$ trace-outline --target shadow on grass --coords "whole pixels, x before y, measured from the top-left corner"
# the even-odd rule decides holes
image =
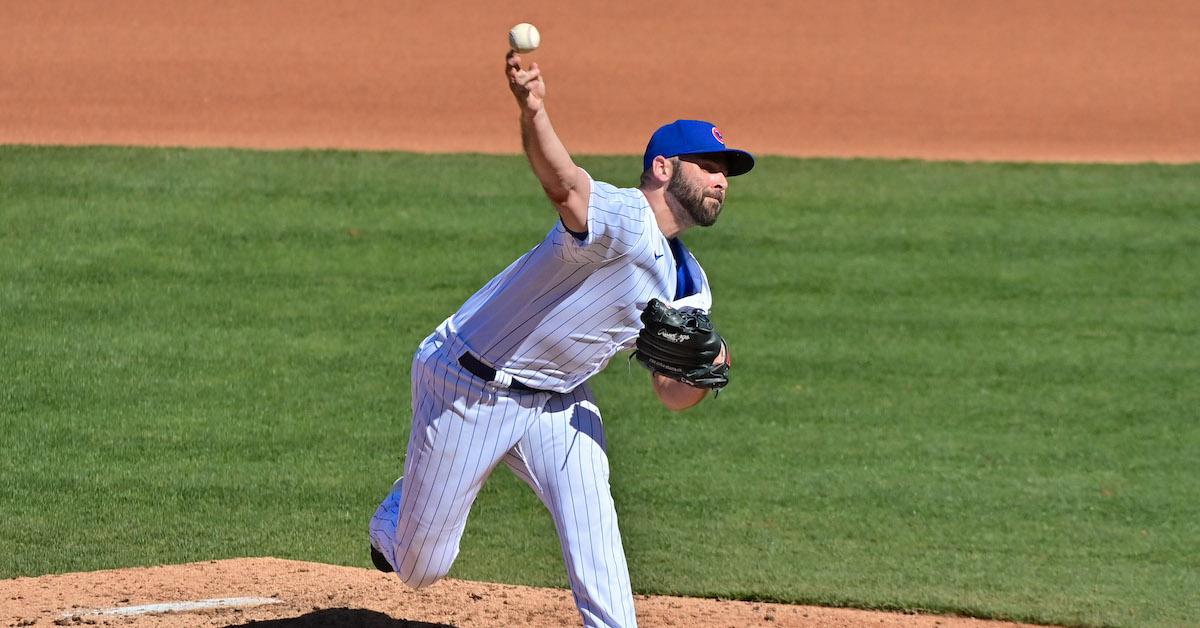
[[[333,608],[317,610],[297,617],[260,621],[253,621],[243,624],[231,624],[229,628],[251,627],[260,628],[457,628],[453,625],[396,619],[382,613],[365,609]]]

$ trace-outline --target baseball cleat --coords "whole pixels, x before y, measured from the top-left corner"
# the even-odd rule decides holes
[[[394,572],[394,568],[388,562],[384,555],[372,545],[370,546],[371,558],[375,568],[382,572],[387,573]]]

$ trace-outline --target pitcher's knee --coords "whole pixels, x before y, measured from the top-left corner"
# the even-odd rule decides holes
[[[432,574],[424,573],[420,574],[416,573],[396,571],[396,574],[403,583],[414,590],[420,590],[432,585],[442,578],[446,574]]]
[[[448,567],[444,569],[433,569],[406,564],[402,562],[401,567],[396,570],[396,574],[404,584],[415,590],[419,590],[434,584],[445,576],[449,571]]]
[[[447,575],[458,552],[458,547],[448,550],[445,545],[434,543],[422,544],[418,538],[406,547],[397,547],[395,573],[407,586],[418,590],[432,585]]]

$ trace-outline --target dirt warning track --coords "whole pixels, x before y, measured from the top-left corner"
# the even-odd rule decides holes
[[[572,3],[532,0],[503,3],[396,0],[291,0],[179,2],[148,0],[5,2],[0,9],[0,47],[4,60],[0,94],[0,143],[316,147],[519,153],[513,104],[502,74],[508,27],[523,20],[539,25],[543,47],[526,57],[544,68],[554,120],[569,149],[578,153],[638,154],[653,128],[677,118],[711,119],[734,144],[760,154],[1011,160],[1200,162],[1200,71],[1200,4],[1186,0],[1103,0],[1049,3],[1038,0],[923,0],[895,3],[849,0],[835,3],[727,2],[705,0],[647,8],[640,2]]]

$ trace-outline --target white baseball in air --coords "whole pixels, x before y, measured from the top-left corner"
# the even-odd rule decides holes
[[[529,23],[520,23],[510,29],[509,34],[509,40],[510,48],[519,53],[527,53],[536,50],[540,44],[540,35],[538,29],[533,25]]]

